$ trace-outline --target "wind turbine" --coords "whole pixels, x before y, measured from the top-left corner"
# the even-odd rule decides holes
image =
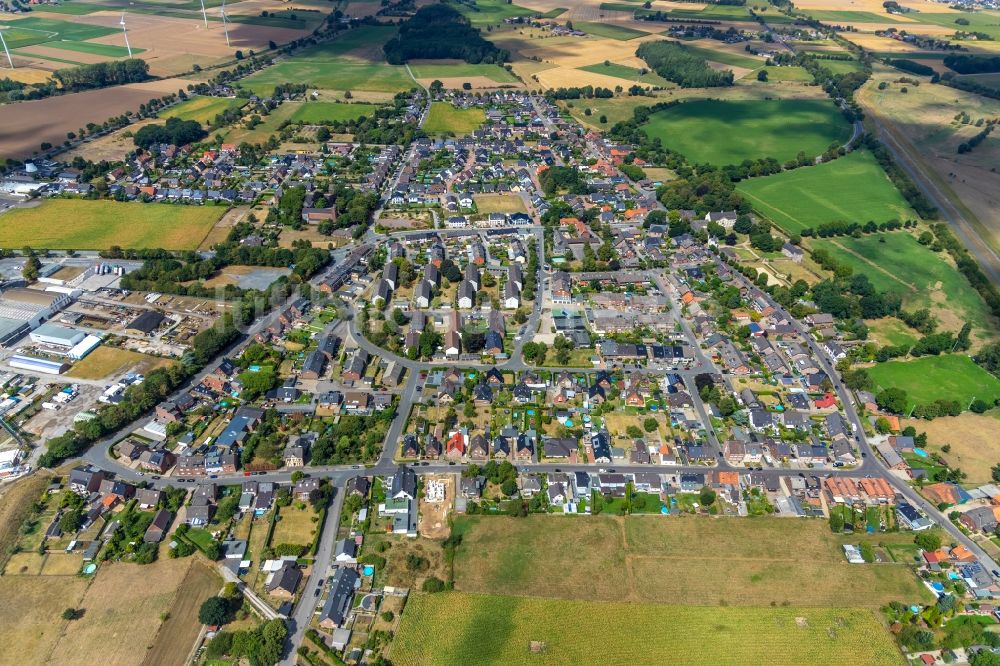
[[[201,0],[201,8],[203,15],[204,24],[207,29],[208,26],[207,19],[207,15],[204,3],[204,0]]]
[[[130,45],[128,39],[125,19],[124,12],[123,13],[120,21],[120,25],[122,26],[125,42],[126,47],[128,51],[129,58],[132,58],[132,53]]]
[[[14,67],[12,59],[4,37],[3,36],[3,32],[4,31],[0,30],[0,44],[2,44],[10,65],[11,70],[15,68]]]
[[[227,46],[231,46],[230,39],[228,33],[228,27],[227,20],[225,12],[225,0],[222,0],[220,12],[227,42]]]

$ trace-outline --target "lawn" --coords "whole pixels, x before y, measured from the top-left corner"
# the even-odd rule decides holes
[[[369,116],[373,114],[377,106],[372,104],[358,103],[351,104],[336,102],[305,102],[291,115],[291,120],[306,123],[315,123],[354,120],[364,116]]]
[[[468,77],[483,77],[498,83],[517,83],[518,79],[506,69],[498,65],[492,64],[473,64],[461,62],[450,64],[429,63],[411,64],[410,68],[415,78],[422,79],[442,79]]]
[[[208,124],[220,113],[233,109],[239,108],[245,104],[245,100],[234,98],[213,97],[205,96],[194,96],[189,99],[159,113],[158,117],[162,118],[175,117],[185,121],[193,120],[203,124]]]
[[[959,354],[947,354],[904,361],[891,361],[878,364],[868,369],[868,373],[879,388],[897,387],[906,390],[912,405],[930,403],[939,399],[957,400],[966,408],[976,397],[990,403],[1000,396],[1000,380],[974,363],[970,357]]]
[[[452,134],[458,136],[466,135],[479,128],[485,120],[485,112],[480,108],[460,109],[446,102],[433,102],[423,128],[427,134]]]
[[[871,666],[905,663],[891,638],[873,611],[856,609],[746,608],[716,608],[627,604],[463,594],[452,592],[431,595],[417,594],[410,597],[388,656],[398,666],[425,664],[502,664],[521,663],[568,664],[593,663],[599,653],[606,663],[674,663],[681,654],[685,664],[751,664],[862,663]]]
[[[304,83],[311,87],[329,90],[358,90],[376,92],[396,92],[408,90],[416,85],[403,66],[391,66],[383,61],[381,47],[395,32],[395,28],[384,26],[364,26],[348,31],[334,40],[310,47],[242,80],[241,86],[257,93],[270,93],[275,85],[286,83]]]
[[[817,61],[820,66],[828,70],[835,75],[862,71],[863,68],[860,62],[856,60],[821,59]]]
[[[262,118],[263,122],[251,129],[239,126],[233,126],[224,135],[225,141],[238,144],[243,142],[256,143],[263,143],[273,134],[277,133],[281,125],[292,117],[304,102],[285,102]]]
[[[473,197],[477,209],[480,214],[498,213],[508,213],[527,212],[524,201],[520,195],[516,194],[478,194]]]
[[[308,505],[301,510],[292,505],[280,508],[279,517],[272,535],[271,542],[272,547],[282,544],[292,544],[306,546],[310,546],[313,540],[313,534],[319,522],[314,519],[318,518],[318,514]],[[253,528],[257,529],[258,525]]]
[[[833,143],[843,143],[851,136],[851,127],[833,103],[825,100],[737,100],[729,101],[702,100],[686,102],[653,114],[643,128],[647,135],[661,139],[664,145],[681,153],[696,163],[737,164],[746,159],[772,157],[782,162],[795,157],[801,150],[811,157],[823,152]]]
[[[978,293],[969,287],[967,280],[939,254],[920,244],[910,233],[886,233],[855,238],[849,237],[809,240],[810,247],[814,249],[825,248],[836,261],[850,265],[855,272],[866,274],[877,289],[895,291],[904,297],[906,307],[929,307],[944,327],[957,332],[966,321],[973,323],[973,339],[995,332],[993,320]]]
[[[640,74],[640,69],[610,62],[606,64],[602,63],[577,68],[580,70],[619,78],[643,85],[648,85],[660,87],[674,87],[673,83],[661,77],[654,72],[650,71],[644,74]]]
[[[748,179],[737,184],[737,190],[749,199],[757,212],[767,217],[788,233],[798,233],[807,226],[814,228],[825,222],[848,220],[864,223],[870,220],[879,223],[893,219],[904,220],[917,217],[868,151],[855,151],[845,156],[830,162],[763,177]]]
[[[100,346],[74,365],[65,375],[69,377],[90,380],[100,380],[129,371],[146,373],[156,368],[171,365],[171,361],[129,350],[105,346]]]
[[[574,29],[599,37],[623,41],[630,40],[650,33],[641,31],[622,25],[612,23],[590,22],[574,22]]]
[[[100,250],[116,246],[124,248],[159,248],[175,250],[195,249],[227,210],[222,206],[210,206],[128,203],[105,200],[82,200],[52,199],[30,208],[14,208],[4,214],[0,226],[0,248],[21,248],[25,246],[50,249]],[[53,224],[53,220],[59,220],[60,224]]]
[[[574,599],[721,606],[754,606],[781,605],[834,607],[869,606],[874,608],[891,600],[912,601],[926,599],[929,595],[908,567],[883,564],[860,567],[846,564],[840,546],[848,541],[831,533],[824,521],[789,521],[781,518],[717,519],[702,517],[673,518],[633,516],[626,518],[596,516],[581,520],[533,515],[526,519],[471,517],[456,519],[453,528],[464,538],[455,560],[455,590],[472,593],[522,595]],[[907,534],[881,534],[879,540],[913,539]],[[713,545],[692,558],[692,543]]]

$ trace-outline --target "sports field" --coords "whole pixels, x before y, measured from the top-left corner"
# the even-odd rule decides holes
[[[467,134],[480,127],[485,119],[485,112],[480,108],[460,109],[446,102],[433,102],[423,129],[427,134],[442,134],[449,133],[459,136]]]
[[[205,125],[213,120],[216,115],[225,111],[241,107],[246,101],[236,98],[228,98],[201,96],[195,96],[159,113],[158,117],[164,118],[175,117],[184,120],[194,120]]]
[[[795,157],[801,150],[811,157],[821,154],[833,143],[843,143],[851,136],[851,126],[831,102],[820,100],[746,100],[718,101],[703,100],[686,102],[654,114],[643,128],[647,135],[661,139],[664,145],[678,151],[694,163],[737,164],[746,159],[773,157],[782,162]]]
[[[797,233],[808,227],[814,228],[823,223],[844,220],[864,223],[870,220],[880,223],[892,219],[916,219],[916,215],[909,207],[870,153],[863,151],[855,151],[847,155],[827,163],[797,169],[770,176],[748,179],[737,184],[737,190],[749,199],[757,212],[766,216],[788,233]]]
[[[906,390],[912,405],[930,403],[939,399],[957,400],[966,408],[973,399],[979,398],[991,404],[1000,394],[1000,380],[977,365],[968,356],[961,354],[946,354],[903,361],[891,361],[878,364],[868,369],[869,374],[879,388],[897,387]]]
[[[849,541],[832,534],[824,521],[789,521],[781,518],[717,519],[698,517],[673,518],[633,516],[626,518],[596,516],[581,520],[533,515],[525,520],[494,517],[467,517],[456,520],[453,529],[464,538],[455,559],[455,589],[463,592],[641,603],[665,603],[701,606],[757,606],[780,605],[833,607],[878,606],[892,600],[911,601],[926,599],[929,594],[909,568],[900,564],[850,565],[845,562],[840,545]],[[880,534],[879,541],[912,540],[907,534]],[[713,544],[692,556],[692,544]]]
[[[106,249],[116,245],[125,248],[158,248],[178,250],[195,249],[225,212],[225,207],[184,205],[125,203],[106,200],[71,200],[51,199],[31,208],[13,208],[0,218],[0,248],[21,248],[26,246],[49,249]]]
[[[929,307],[944,327],[957,332],[966,321],[974,324],[973,338],[995,330],[985,305],[976,291],[970,288],[966,279],[939,254],[920,244],[911,234],[900,232],[863,236],[859,238],[841,237],[826,239],[809,239],[809,246],[814,249],[824,248],[839,262],[851,266],[855,272],[867,275],[875,287],[882,291],[893,291],[903,296],[906,307]]]
[[[395,34],[395,28],[384,26],[363,26],[351,30],[331,41],[310,47],[242,80],[241,86],[257,93],[270,93],[275,85],[286,83],[305,83],[311,87],[329,90],[357,90],[377,92],[396,92],[408,90],[416,85],[403,66],[393,66],[383,62],[382,45]]]
[[[463,62],[445,63],[422,62],[418,64],[410,63],[410,68],[415,78],[422,79],[445,79],[482,77],[497,83],[518,83],[517,78],[503,67],[493,64],[472,64]]]
[[[291,121],[300,121],[306,123],[315,123],[352,120],[365,116],[371,116],[377,107],[371,104],[357,103],[351,104],[335,102],[305,102],[291,116]]]
[[[388,657],[399,666],[534,663],[568,665],[594,663],[597,654],[607,664],[674,663],[681,654],[685,664],[760,664],[781,665],[854,663],[872,666],[905,664],[891,637],[872,610],[848,609],[752,608],[718,608],[648,605],[446,593],[410,595]]]
[[[636,68],[614,63],[601,63],[577,68],[583,71],[611,76],[643,85],[650,85],[660,87],[674,87],[675,84],[661,77],[654,72],[650,71],[644,74],[640,74],[640,70]]]

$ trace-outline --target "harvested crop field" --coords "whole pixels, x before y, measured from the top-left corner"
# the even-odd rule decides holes
[[[110,117],[119,115],[129,110],[136,111],[140,105],[184,87],[186,82],[176,79],[159,80],[63,95],[40,100],[14,103],[0,106],[0,157],[26,157],[38,150],[41,143],[61,144],[66,138],[66,134],[90,123],[102,123]]]
[[[53,249],[105,249],[115,246],[131,248],[196,249],[226,211],[226,207],[188,205],[148,204],[136,202],[124,203],[108,200],[82,200],[52,199],[35,206],[11,209],[0,218],[0,247],[11,248],[31,247]],[[53,220],[60,220],[62,224],[52,225]]]
[[[593,662],[596,653],[604,664],[671,663],[681,654],[685,664],[760,664],[779,665],[858,663],[875,666],[905,663],[874,611],[858,609],[772,608],[708,608],[520,598],[450,592],[430,595],[411,595],[389,655],[394,665],[413,666],[432,663],[444,665],[528,663],[570,665]]]
[[[850,565],[844,560],[840,545],[847,542],[832,534],[824,521],[790,521],[778,518],[737,519],[640,517],[618,518],[596,516],[581,520],[533,515],[525,520],[468,517],[456,521],[453,527],[464,539],[455,559],[455,588],[461,592],[537,596],[573,599],[721,606],[765,606],[770,604],[804,606],[856,606],[861,603],[873,608],[892,600],[914,601],[926,599],[928,594],[909,567],[896,564]],[[713,543],[711,551],[691,558],[690,544]],[[913,539],[904,534],[880,534],[878,540]]]
[[[129,666],[143,663],[148,650],[154,643],[162,622],[162,614],[170,611],[191,566],[195,565],[195,558],[181,559],[165,559],[146,565],[107,563],[101,567],[79,605],[84,611],[83,617],[67,625],[50,657],[52,663],[99,663],[105,666]]]

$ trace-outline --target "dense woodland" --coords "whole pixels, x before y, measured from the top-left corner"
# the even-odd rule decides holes
[[[447,5],[437,4],[423,7],[401,26],[397,35],[383,46],[387,63],[399,65],[416,58],[431,59],[460,59],[470,63],[502,63],[509,58],[509,53],[497,47],[482,37],[479,31],[458,11]]]
[[[144,81],[149,77],[148,70],[148,64],[142,59],[131,58],[124,60],[103,62],[56,70],[52,75],[66,91],[73,91],[91,89]]]
[[[993,73],[1000,72],[1000,56],[973,55],[963,54],[952,54],[944,57],[943,64],[950,69],[961,74]]]
[[[154,124],[146,125],[135,132],[133,139],[136,146],[148,150],[152,145],[163,144],[181,146],[201,140],[207,135],[198,121],[192,120],[182,120],[172,116],[162,125]]]
[[[638,49],[636,55],[644,60],[658,75],[683,87],[722,87],[732,85],[734,80],[732,71],[720,71],[712,69],[706,62],[704,58],[694,53],[680,43],[667,41],[643,43]]]

